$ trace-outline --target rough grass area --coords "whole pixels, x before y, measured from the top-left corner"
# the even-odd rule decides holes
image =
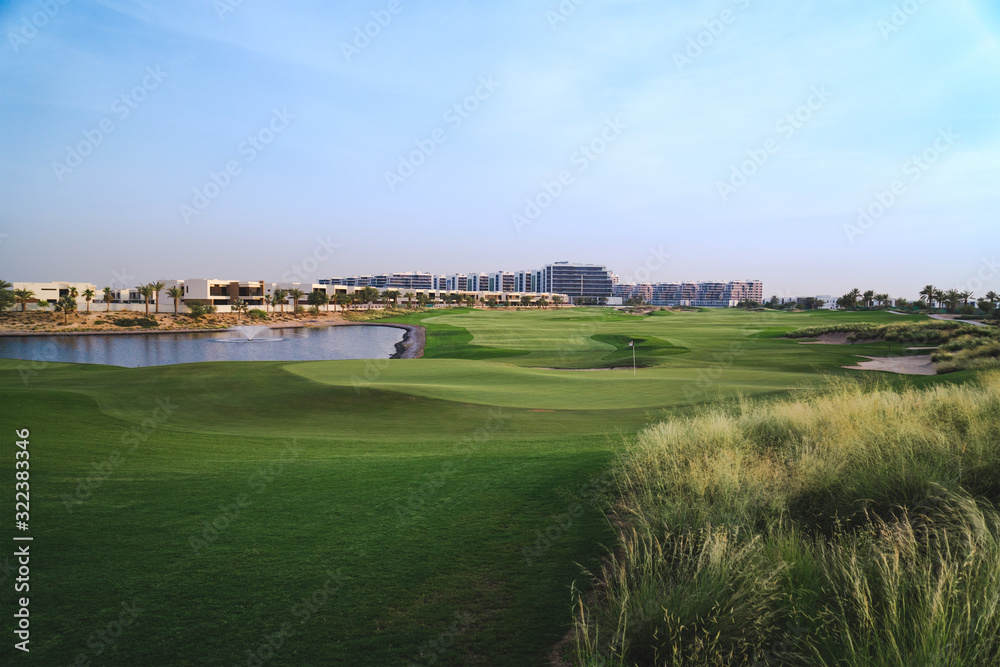
[[[962,335],[953,338],[948,342],[940,346],[939,350],[932,356],[932,360],[938,364],[938,373],[944,373],[965,370],[980,370],[1000,368],[1000,329],[989,329],[990,335]]]
[[[611,555],[594,577],[595,593],[577,595],[573,650],[578,664],[659,665],[799,664],[803,665],[1000,665],[1000,430],[1000,374],[990,374],[977,384],[899,390],[843,384],[821,398],[768,404],[752,402],[661,423],[643,432],[618,458],[603,508],[617,523],[618,537]]]
[[[416,312],[424,312],[421,310],[409,310],[390,308],[385,309],[355,310],[342,311],[341,315],[346,321],[358,322],[375,321],[385,319],[410,315]]]
[[[904,343],[914,346],[927,345],[940,346],[931,359],[936,363],[939,374],[965,370],[983,370],[1000,368],[1000,330],[995,327],[982,327],[954,321],[935,320],[935,321],[882,324],[867,322],[853,322],[803,328],[786,334],[789,338],[815,338],[824,334],[848,332],[848,341],[869,340],[881,340]]]
[[[918,344],[940,344],[959,336],[988,337],[996,334],[990,329],[956,321],[940,320],[883,324],[871,322],[849,322],[803,328],[787,333],[789,338],[813,338],[830,333],[848,333],[848,341],[871,339],[886,340],[896,342]]]

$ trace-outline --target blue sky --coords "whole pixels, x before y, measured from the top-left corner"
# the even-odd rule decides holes
[[[392,0],[344,3],[229,0],[161,3],[38,0],[3,4],[0,10],[0,271],[6,280],[83,280],[103,284],[194,277],[277,280],[396,270],[441,272],[515,270],[561,260],[603,263],[621,275],[657,281],[760,278],[767,294],[842,293],[855,286],[911,297],[926,283],[1000,291],[1000,270],[991,269],[1000,241],[1000,11],[981,0],[867,1],[768,3],[749,0],[675,4],[640,0],[482,3]]]

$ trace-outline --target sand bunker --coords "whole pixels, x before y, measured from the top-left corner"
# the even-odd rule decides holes
[[[835,345],[852,344],[852,345],[876,342],[879,339],[866,339],[851,341],[848,340],[849,332],[824,333],[817,337],[817,340],[811,341],[800,341],[800,344],[818,344]]]
[[[843,366],[842,368],[857,370],[872,370],[914,375],[936,375],[936,368],[929,355],[925,355],[898,357],[873,357],[857,355],[868,360],[860,362],[855,366]]]

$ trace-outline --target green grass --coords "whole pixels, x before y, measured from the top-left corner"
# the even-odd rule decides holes
[[[658,424],[634,439],[621,453],[602,505],[619,520],[617,539],[606,562],[593,578],[596,592],[578,595],[574,650],[579,664],[647,665],[983,665],[1000,663],[1000,390],[1000,375],[992,374],[973,385],[941,386],[927,390],[839,385],[821,397],[766,404],[749,401]]]
[[[781,337],[791,329],[842,322],[838,313],[779,314],[718,311],[635,317],[598,309],[510,312],[459,309],[409,314],[399,319],[428,327],[425,359],[381,361],[210,363],[134,369],[0,360],[1,427],[6,436],[0,476],[13,477],[13,429],[31,428],[32,659],[41,664],[70,664],[84,652],[94,664],[247,664],[248,653],[289,621],[294,635],[284,638],[268,665],[373,664],[545,664],[547,651],[570,629],[570,586],[581,579],[579,565],[596,570],[614,535],[599,508],[573,505],[611,464],[618,441],[667,416],[685,414],[704,402],[733,402],[736,395],[787,396],[790,391],[825,387],[831,376],[862,378],[869,374],[840,369],[879,346],[805,346]],[[99,655],[87,643],[132,600],[145,611]],[[587,369],[629,364],[628,340],[636,340],[639,370],[544,370],[548,367]],[[926,386],[945,378],[897,378],[894,386]],[[12,609],[12,587],[6,578],[0,594],[2,609]],[[326,600],[305,614],[300,602],[313,594]],[[223,527],[209,544],[204,526],[213,520]],[[15,657],[9,640],[0,653],[5,664]],[[963,383],[973,374],[953,373],[948,382]],[[889,322],[883,314],[871,313],[870,322]],[[250,503],[232,513],[242,493]],[[79,489],[86,500],[66,505]],[[196,554],[191,538],[207,541]],[[165,415],[156,400],[175,406]]]

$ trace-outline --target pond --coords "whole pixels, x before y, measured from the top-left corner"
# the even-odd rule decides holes
[[[16,336],[0,337],[0,358],[8,358],[43,361],[101,364],[130,367],[151,366],[211,361],[295,361],[345,359],[387,359],[396,352],[396,344],[403,341],[405,329],[386,326],[359,325],[288,329],[268,329],[264,327],[241,327],[228,331],[187,333],[110,334],[65,335],[59,336]]]

